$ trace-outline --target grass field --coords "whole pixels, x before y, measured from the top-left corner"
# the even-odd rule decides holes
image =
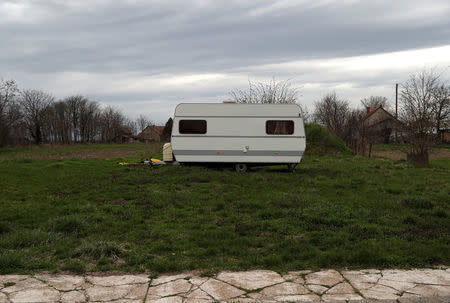
[[[224,269],[266,268],[281,271],[294,269],[315,268],[422,267],[450,263],[450,161],[448,157],[431,159],[431,168],[421,169],[409,167],[405,161],[382,158],[368,159],[349,155],[331,156],[307,155],[294,173],[287,173],[284,167],[255,168],[247,174],[239,175],[228,169],[168,166],[151,169],[147,167],[121,167],[116,164],[121,161],[135,161],[160,151],[160,144],[127,144],[123,145],[84,145],[31,148],[0,149],[0,273],[43,271],[68,271],[72,272],[97,271],[163,272],[199,269],[209,272]]]

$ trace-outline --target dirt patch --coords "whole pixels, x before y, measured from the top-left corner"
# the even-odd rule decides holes
[[[100,152],[78,153],[61,154],[47,155],[36,155],[31,157],[34,159],[68,159],[75,158],[84,159],[101,158],[105,159],[125,157],[136,155],[138,153],[135,151],[98,151]]]
[[[372,151],[372,155],[375,156],[388,158],[394,160],[406,159],[406,153],[401,151],[396,150],[392,150],[388,151],[384,150],[386,151]],[[429,158],[432,159],[446,158],[450,158],[450,152],[449,150],[441,149],[433,149],[429,151]]]

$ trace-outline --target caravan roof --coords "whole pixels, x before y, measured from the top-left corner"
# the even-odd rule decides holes
[[[180,103],[175,110],[175,117],[268,117],[287,117],[296,118],[300,117],[300,107],[296,104],[244,104],[222,103]]]

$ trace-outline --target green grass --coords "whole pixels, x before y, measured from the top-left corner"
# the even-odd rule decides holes
[[[153,154],[159,154],[163,145],[159,143],[150,143],[114,144],[96,144],[88,143],[86,144],[58,145],[31,145],[23,147],[7,148],[0,148],[0,159],[15,159],[19,158],[23,159],[38,158],[92,158],[116,158],[126,156],[124,157],[133,158],[148,157]]]
[[[152,169],[148,167],[121,167],[116,163],[126,160],[133,161],[159,150],[160,145],[146,144],[128,145],[97,145],[11,149],[0,153],[0,273],[48,271],[69,271],[74,272],[115,270],[133,272],[147,271],[162,272],[199,269],[211,272],[222,269],[237,270],[255,268],[282,270],[319,268],[422,267],[450,263],[450,159],[432,159],[430,168],[420,169],[411,167],[403,160],[394,161],[382,158],[368,159],[350,155],[326,156],[307,154],[294,173],[287,173],[284,167],[255,168],[247,174],[236,174],[232,170],[195,167],[164,166]],[[137,152],[126,157],[110,159],[35,159],[35,155],[66,155],[103,150],[112,151],[133,149]]]

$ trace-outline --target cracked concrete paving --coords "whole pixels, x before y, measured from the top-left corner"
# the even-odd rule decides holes
[[[450,268],[438,269],[382,270],[375,269],[352,271],[348,270],[293,271],[281,274],[267,270],[256,270],[237,272],[224,271],[214,276],[204,277],[189,273],[170,275],[163,275],[153,278],[143,274],[129,274],[104,276],[98,275],[56,275],[44,273],[33,275],[0,275],[0,303],[31,302],[107,302],[174,303],[245,302],[276,302],[349,302],[422,303],[450,303]]]

